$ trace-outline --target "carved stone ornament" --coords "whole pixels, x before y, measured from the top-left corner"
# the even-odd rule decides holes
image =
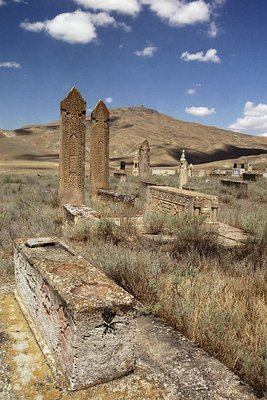
[[[91,196],[96,195],[99,189],[109,189],[109,111],[106,106],[103,100],[99,100],[96,106],[91,115],[91,124],[90,147],[90,178]]]
[[[59,202],[61,209],[66,204],[80,205],[84,203],[84,178],[85,174],[84,170],[85,152],[85,143],[86,127],[85,123],[86,113],[86,103],[77,89],[73,87],[65,99],[61,103],[61,140],[60,147],[59,170],[60,183],[59,192]]]

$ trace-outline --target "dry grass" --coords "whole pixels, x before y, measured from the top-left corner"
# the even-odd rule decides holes
[[[228,250],[219,246],[215,233],[204,225],[201,220],[168,218],[164,217],[159,230],[174,234],[175,240],[169,244],[161,244],[143,240],[138,237],[133,221],[130,217],[139,213],[140,209],[132,210],[129,216],[119,205],[116,210],[116,214],[121,220],[121,228],[105,218],[95,225],[82,223],[64,231],[64,238],[73,247],[144,303],[147,309],[151,310],[218,358],[259,391],[267,391],[267,264],[266,243],[267,233],[262,222],[266,213],[266,189],[262,182],[250,184],[248,199],[236,199],[235,193],[229,191],[223,192],[218,182],[199,180],[198,185],[199,190],[219,195],[222,200],[220,216],[230,209],[231,215],[245,215],[245,209],[261,213],[258,222],[250,222],[250,232],[257,232],[242,249]],[[34,236],[63,235],[57,224],[57,180],[51,177],[0,176],[1,193],[0,198],[0,251],[12,253],[12,239],[22,236]],[[146,223],[154,226],[156,216]],[[115,215],[112,207],[107,214]]]

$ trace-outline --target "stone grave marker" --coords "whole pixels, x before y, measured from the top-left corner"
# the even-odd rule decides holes
[[[144,140],[140,146],[139,149],[139,175],[141,180],[145,180],[149,181],[150,179],[150,151],[149,142],[146,140]]]
[[[182,153],[180,160],[180,166],[178,180],[178,186],[181,190],[184,184],[185,185],[186,185],[188,180],[188,167],[187,169],[188,164],[186,159],[185,156],[185,150],[183,150]]]
[[[109,188],[109,111],[106,106],[103,100],[99,100],[96,106],[91,115],[91,124],[90,147],[90,192],[91,196],[97,195],[99,189],[103,189],[108,190]]]
[[[136,152],[134,156],[133,163],[132,175],[134,176],[138,176],[139,174],[139,163],[138,152]]]
[[[86,103],[77,89],[73,87],[65,99],[61,103],[61,137],[60,144],[59,167],[59,205],[62,210],[64,204],[80,205],[84,203],[84,199],[85,157],[85,147],[86,127],[85,123],[86,115]]]

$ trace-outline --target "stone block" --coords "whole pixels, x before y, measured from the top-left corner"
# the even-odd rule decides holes
[[[223,179],[221,179],[221,181],[222,185],[230,187],[234,187],[234,188],[238,189],[239,192],[245,194],[247,193],[247,182],[239,180]]]
[[[176,216],[177,215],[188,214],[194,216],[204,215],[207,222],[217,222],[218,200],[217,196],[210,195],[202,193],[170,187],[156,186],[150,186],[148,189],[146,212],[149,213],[159,213]]]
[[[98,191],[98,195],[105,200],[110,201],[119,202],[123,203],[127,205],[134,206],[135,201],[135,197],[133,195],[115,192],[110,190],[105,190],[99,189]]]
[[[77,255],[65,245],[56,238],[44,238],[43,240],[19,239],[15,241],[14,259],[16,280],[16,296],[31,326],[33,323],[38,334],[46,344],[58,367],[66,377],[72,390],[107,382],[131,372],[134,367],[133,338],[135,334],[135,318],[136,314],[134,298],[83,258]]]
[[[262,174],[258,173],[249,172],[245,173],[247,172],[243,173],[242,178],[245,181],[255,181],[253,182],[259,181],[260,177],[262,177]]]
[[[92,222],[96,222],[97,220],[101,218],[101,214],[96,211],[84,205],[80,206],[70,205],[71,204],[67,204],[65,205],[64,206],[64,222],[66,222],[71,225],[75,225],[78,221],[79,220],[91,220]]]

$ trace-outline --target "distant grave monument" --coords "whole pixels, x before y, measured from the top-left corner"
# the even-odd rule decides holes
[[[146,140],[144,140],[140,146],[139,149],[139,172],[140,180],[145,180],[149,181],[150,177],[150,151],[149,142]]]
[[[192,177],[193,175],[193,165],[191,162],[188,167],[188,177]]]
[[[103,101],[100,99],[96,106],[91,115],[91,124],[90,147],[90,192],[91,196],[96,196],[99,189],[109,189],[109,111]]]
[[[183,150],[182,153],[180,160],[180,165],[178,181],[178,186],[181,190],[184,184],[185,185],[186,185],[188,180],[188,167],[187,169],[188,164],[185,157],[185,150]]]
[[[235,177],[240,176],[241,176],[241,169],[242,168],[238,167],[237,163],[234,163],[232,170],[232,176],[237,176]]]
[[[121,161],[120,164],[120,170],[125,171],[126,166],[126,162],[125,161]]]
[[[252,163],[248,163],[248,168],[247,172],[250,173],[254,172],[253,171]]]
[[[86,103],[77,89],[73,87],[65,99],[61,103],[61,135],[60,144],[59,167],[59,205],[62,210],[64,204],[82,205],[84,201],[85,155],[85,143],[86,127],[85,123],[86,113]]]
[[[136,152],[134,156],[133,163],[132,175],[134,176],[138,176],[139,174],[139,163],[138,152]]]

